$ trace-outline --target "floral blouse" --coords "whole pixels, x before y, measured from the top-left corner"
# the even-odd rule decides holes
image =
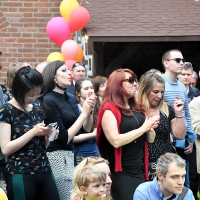
[[[14,153],[8,156],[6,165],[5,172],[11,174],[20,174],[27,173],[31,174],[49,172],[51,171],[50,164],[47,157],[46,153],[45,144],[45,137],[39,137],[35,136],[37,137],[32,138],[29,142],[20,149]],[[44,120],[45,116],[43,111],[40,106],[33,105],[32,111],[26,113],[18,109],[9,103],[6,103],[1,107],[0,112],[0,121],[7,123],[11,125],[11,140],[15,140],[33,128],[36,124],[40,123]]]

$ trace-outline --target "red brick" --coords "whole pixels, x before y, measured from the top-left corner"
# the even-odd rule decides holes
[[[31,43],[24,43],[23,46],[25,48],[32,48],[33,46],[33,44]]]
[[[53,3],[34,3],[34,6],[37,7],[52,7],[53,5]]]
[[[38,22],[38,19],[36,18],[22,18],[18,21],[24,23],[28,22],[26,23],[30,22],[28,23],[34,22]]]
[[[31,33],[22,33],[22,37],[32,37],[34,35]]]
[[[23,24],[21,23],[14,23],[13,22],[12,27],[23,27]]]
[[[22,44],[16,43],[12,43],[12,47],[21,48],[22,46]]]
[[[17,38],[5,38],[5,42],[9,42],[14,43],[12,42],[17,42]]]
[[[8,32],[17,32],[18,30],[18,28],[8,28]]]
[[[47,38],[48,37],[46,33],[34,33],[33,36],[35,38]]]
[[[9,8],[8,11],[11,12],[19,12],[19,8],[15,7],[17,8]]]
[[[34,15],[31,13],[23,13],[23,16],[26,17],[32,17]]]
[[[37,48],[43,47],[44,48],[52,48],[52,44],[36,44],[38,43],[34,44],[34,47]]]
[[[7,48],[7,52],[9,52],[13,53],[17,52],[17,49],[15,48]]]
[[[18,2],[14,1],[16,2],[8,1],[10,2],[3,2],[3,6],[8,7],[22,7],[23,5],[23,3],[22,2]]]
[[[49,8],[48,7],[46,8],[39,8],[39,10],[38,10],[40,13],[49,12]]]
[[[3,12],[7,12],[8,10],[8,8],[6,7],[1,7],[1,11]]]
[[[33,3],[24,3],[24,7],[33,7]]]
[[[26,39],[22,38],[18,38],[18,42],[21,43],[32,43],[36,42],[36,39],[29,39],[31,38]]]
[[[29,23],[23,23],[24,27],[33,27],[33,25]]]
[[[31,48],[19,48],[18,51],[19,53],[23,53],[34,52],[38,50]]]
[[[31,13],[32,12],[38,12],[38,8],[19,8],[19,12]]]
[[[47,39],[37,39],[38,43],[48,43],[50,41]]]
[[[8,26],[10,24],[6,21],[1,24],[0,25],[0,29],[2,32],[4,30],[1,30],[2,29]]]
[[[52,17],[52,13],[36,13],[32,14],[34,15],[34,17],[40,18],[38,17],[45,18],[51,18]]]
[[[13,33],[12,32],[11,37],[21,37],[21,33]]]

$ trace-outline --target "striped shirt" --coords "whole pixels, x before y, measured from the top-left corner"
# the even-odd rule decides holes
[[[168,79],[165,74],[162,74],[162,76],[165,81],[165,82],[164,101],[170,103],[174,108],[174,102],[177,96],[181,101],[185,102],[184,103],[184,107],[182,112],[182,116],[184,117],[186,128],[187,131],[193,131],[192,128],[191,118],[189,109],[188,104],[188,100],[187,95],[186,88],[183,83],[179,82],[181,81],[176,80],[176,82],[173,82]]]

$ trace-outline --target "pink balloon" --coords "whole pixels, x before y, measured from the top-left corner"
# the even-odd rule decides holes
[[[75,41],[71,40],[67,40],[62,44],[61,49],[62,55],[64,56],[65,60],[74,60],[75,56],[76,57],[78,50],[78,45]]]
[[[48,23],[46,29],[47,34],[50,39],[55,43],[60,46],[64,43],[63,42],[69,39],[71,34],[71,29],[69,24],[67,20],[61,17],[53,17]]]
[[[75,64],[77,62],[73,60],[67,60],[66,59],[65,64],[71,72],[73,64]]]
[[[89,21],[89,13],[87,9],[83,7],[80,6],[76,8],[71,11],[69,21],[71,28],[73,31],[77,31],[81,29],[87,25]]]

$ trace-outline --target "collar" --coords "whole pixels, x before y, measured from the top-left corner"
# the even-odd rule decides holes
[[[155,177],[152,182],[153,188],[154,190],[161,199],[165,199],[165,197],[164,197],[162,192],[158,184],[158,179],[159,178]],[[174,194],[170,197],[170,199],[174,199],[178,196]]]
[[[173,82],[164,74],[162,74],[162,78],[171,84],[176,85],[178,84],[178,80],[177,77],[175,82]]]

